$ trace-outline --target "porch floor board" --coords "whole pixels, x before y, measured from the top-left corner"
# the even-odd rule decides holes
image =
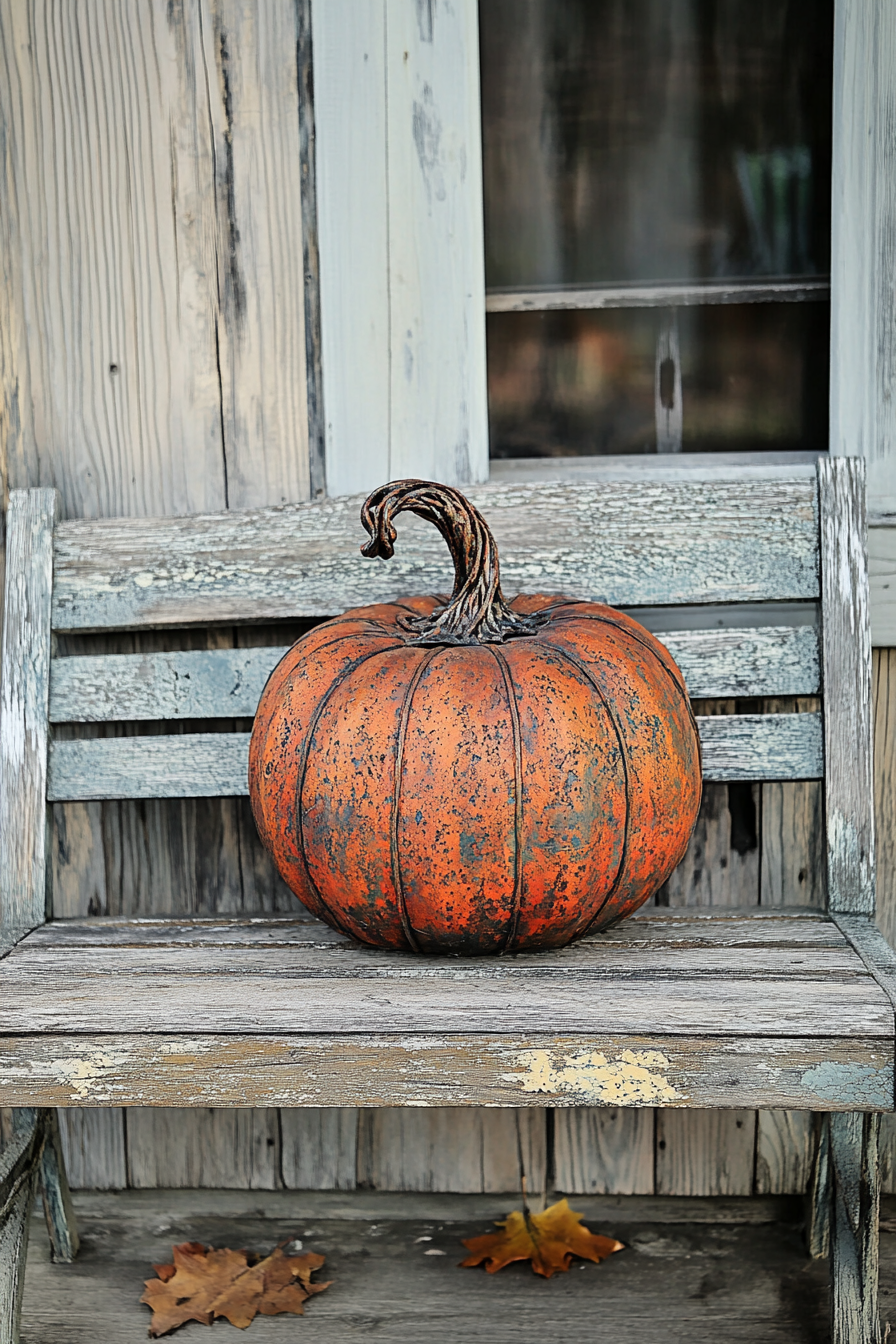
[[[824,1344],[828,1339],[828,1263],[809,1260],[802,1245],[802,1200],[789,1198],[719,1199],[575,1197],[572,1202],[593,1229],[619,1237],[628,1248],[599,1266],[574,1261],[570,1271],[546,1282],[519,1264],[494,1275],[457,1266],[464,1252],[459,1239],[489,1230],[492,1220],[518,1204],[518,1197],[358,1192],[154,1191],[76,1194],[83,1250],[73,1265],[51,1265],[42,1216],[35,1213],[28,1259],[22,1333],[22,1344],[135,1344],[146,1339],[150,1311],[138,1301],[152,1264],[169,1260],[171,1244],[188,1239],[263,1252],[292,1236],[328,1257],[320,1278],[332,1278],[332,1287],[306,1304],[306,1317],[257,1318],[249,1328],[256,1344],[302,1339],[311,1344],[331,1344],[371,1337],[381,1344],[459,1344],[478,1339],[493,1344],[575,1344],[601,1340],[630,1344],[653,1340],[740,1344]],[[885,1201],[881,1255],[882,1314],[886,1320],[891,1299],[896,1313],[896,1244],[895,1199]],[[191,1323],[172,1336],[188,1344],[208,1339],[207,1327]],[[230,1338],[231,1326],[219,1321],[214,1338]]]

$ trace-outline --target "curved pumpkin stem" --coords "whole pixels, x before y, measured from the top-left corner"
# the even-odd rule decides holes
[[[400,625],[417,635],[412,643],[425,645],[499,643],[511,638],[534,634],[548,617],[540,614],[527,615],[513,611],[504,599],[500,586],[498,552],[493,535],[478,510],[458,491],[437,483],[411,479],[382,485],[368,496],[361,510],[361,520],[371,539],[361,549],[366,557],[392,558],[397,534],[392,519],[402,511],[411,511],[435,525],[449,546],[455,569],[455,584],[449,601],[429,615],[401,618]]]

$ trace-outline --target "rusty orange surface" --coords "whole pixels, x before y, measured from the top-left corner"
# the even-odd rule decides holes
[[[517,597],[511,609],[548,615],[538,633],[492,644],[420,646],[398,622],[400,617],[431,612],[445,599],[428,598],[358,609],[316,628],[293,647],[275,670],[261,698],[250,748],[250,791],[256,822],[285,882],[312,912],[365,944],[432,953],[490,953],[555,947],[621,920],[654,894],[684,855],[702,796],[699,739],[681,673],[664,647],[634,620],[606,606],[541,595]]]

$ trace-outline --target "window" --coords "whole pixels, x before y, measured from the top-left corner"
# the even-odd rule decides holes
[[[823,449],[827,447],[833,0],[480,0],[489,425],[491,457]]]

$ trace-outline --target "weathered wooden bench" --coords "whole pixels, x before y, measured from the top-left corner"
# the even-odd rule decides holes
[[[894,957],[875,930],[870,717],[870,667],[862,464],[843,459],[820,461],[817,476],[726,483],[504,486],[471,490],[501,545],[505,590],[559,591],[631,608],[797,602],[818,621],[685,630],[665,636],[695,697],[823,696],[824,713],[742,714],[700,720],[707,781],[825,779],[828,909],[740,912],[719,916],[650,909],[614,930],[555,953],[490,959],[428,958],[363,950],[309,917],[218,920],[54,920],[47,884],[47,808],[55,801],[245,794],[248,734],[216,731],[53,739],[52,725],[235,718],[253,715],[263,682],[282,651],[274,648],[54,657],[55,634],[168,629],[329,616],[348,606],[449,586],[449,558],[434,530],[422,528],[387,566],[361,560],[357,500],[342,500],[248,513],[154,520],[57,521],[53,491],[14,492],[10,498],[2,675],[0,865],[4,941],[0,966],[0,1104],[16,1107],[16,1133],[0,1158],[0,1338],[15,1340],[29,1207],[41,1182],[57,1258],[76,1251],[52,1108],[70,1106],[575,1105],[799,1108],[825,1113],[813,1182],[812,1245],[833,1252],[833,1336],[837,1343],[877,1340],[877,1137],[880,1113],[894,1109]]]

